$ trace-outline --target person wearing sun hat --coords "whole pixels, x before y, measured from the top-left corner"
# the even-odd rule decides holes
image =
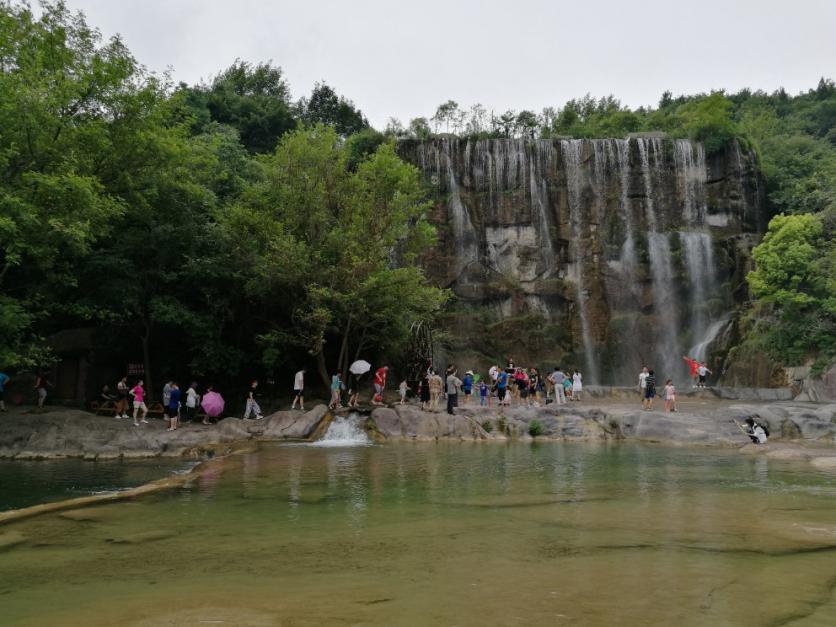
[[[472,393],[472,389],[474,381],[474,376],[472,370],[467,370],[464,377],[462,381],[462,389],[464,396],[464,405],[468,405]]]

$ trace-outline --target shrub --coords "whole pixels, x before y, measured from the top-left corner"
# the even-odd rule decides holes
[[[541,436],[544,432],[544,429],[541,423],[536,419],[534,419],[529,422],[528,429],[529,434],[533,437]]]

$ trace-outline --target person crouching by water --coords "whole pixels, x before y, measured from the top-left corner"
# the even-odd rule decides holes
[[[255,398],[256,391],[259,383],[258,380],[253,380],[246,401],[245,413],[243,419],[248,419],[251,413],[254,414],[254,418],[260,421],[263,417],[260,407]]]
[[[753,444],[766,444],[769,434],[769,432],[767,427],[757,422],[755,418],[760,416],[755,415],[745,418],[745,427],[734,421],[737,426],[747,435],[748,435]]]
[[[446,382],[447,386],[447,413],[454,416],[454,409],[457,405],[458,393],[459,388],[462,386],[462,381],[457,376],[457,370],[454,368],[448,373]]]

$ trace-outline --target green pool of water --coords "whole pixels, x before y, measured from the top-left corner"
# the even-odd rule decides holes
[[[0,460],[0,511],[22,508],[43,503],[90,495],[107,491],[131,488],[169,475],[174,472],[185,471],[195,464],[170,459],[124,460],[97,462],[77,460],[43,461],[10,461]]]
[[[18,625],[581,625],[830,626],[836,623],[836,486],[833,475],[818,473],[807,464],[742,455],[735,451],[666,448],[636,445],[516,444],[409,444],[341,449],[275,445],[238,458],[182,489],[131,501],[31,519],[0,528],[0,623]]]

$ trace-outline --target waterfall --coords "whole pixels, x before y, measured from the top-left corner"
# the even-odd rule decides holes
[[[706,171],[704,151],[702,144],[696,143],[683,139],[676,139],[674,143],[674,162],[678,185],[684,199],[683,216],[686,223],[690,225],[702,225],[705,220],[704,194],[703,190],[706,179]]]
[[[331,422],[322,438],[312,444],[312,446],[327,447],[366,446],[370,445],[372,442],[360,426],[360,416],[356,413],[352,413],[348,417],[338,416]]]
[[[583,348],[586,362],[586,381],[596,384],[599,380],[596,354],[591,332],[588,316],[588,293],[585,287],[584,277],[585,256],[581,248],[581,193],[582,189],[581,174],[581,156],[582,140],[561,140],[560,145],[566,174],[569,210],[569,220],[571,232],[570,249],[575,266],[575,275],[576,297],[580,322]]]
[[[708,300],[714,293],[716,281],[714,275],[713,243],[710,235],[705,232],[681,232],[680,236],[684,251],[684,265],[688,276],[689,288],[690,329],[693,339],[704,337],[710,325],[709,306]]]
[[[633,230],[633,219],[630,206],[629,193],[630,169],[630,147],[629,140],[615,140],[620,189],[620,203],[619,208],[625,231],[625,239],[622,247],[619,261],[623,280],[628,281],[629,288],[632,294],[636,296],[636,285],[638,262],[636,254]]]
[[[698,361],[705,361],[708,354],[708,350],[720,334],[720,333],[729,323],[728,318],[723,318],[710,325],[703,335],[699,336],[694,336],[699,338],[697,342],[693,345],[689,351],[689,355]]]
[[[543,263],[544,269],[540,276],[547,276],[552,274],[556,271],[555,255],[552,242],[548,193],[546,177],[552,165],[553,155],[553,143],[549,140],[536,142],[529,159],[529,187],[531,207],[534,214],[533,221],[537,227],[538,244],[543,256]]]
[[[471,263],[477,260],[478,254],[476,233],[467,210],[462,202],[456,178],[454,160],[455,144],[446,139],[443,143],[447,166],[448,188],[450,195],[449,207],[452,235],[455,245],[457,266],[455,272],[457,277],[461,275]]]

